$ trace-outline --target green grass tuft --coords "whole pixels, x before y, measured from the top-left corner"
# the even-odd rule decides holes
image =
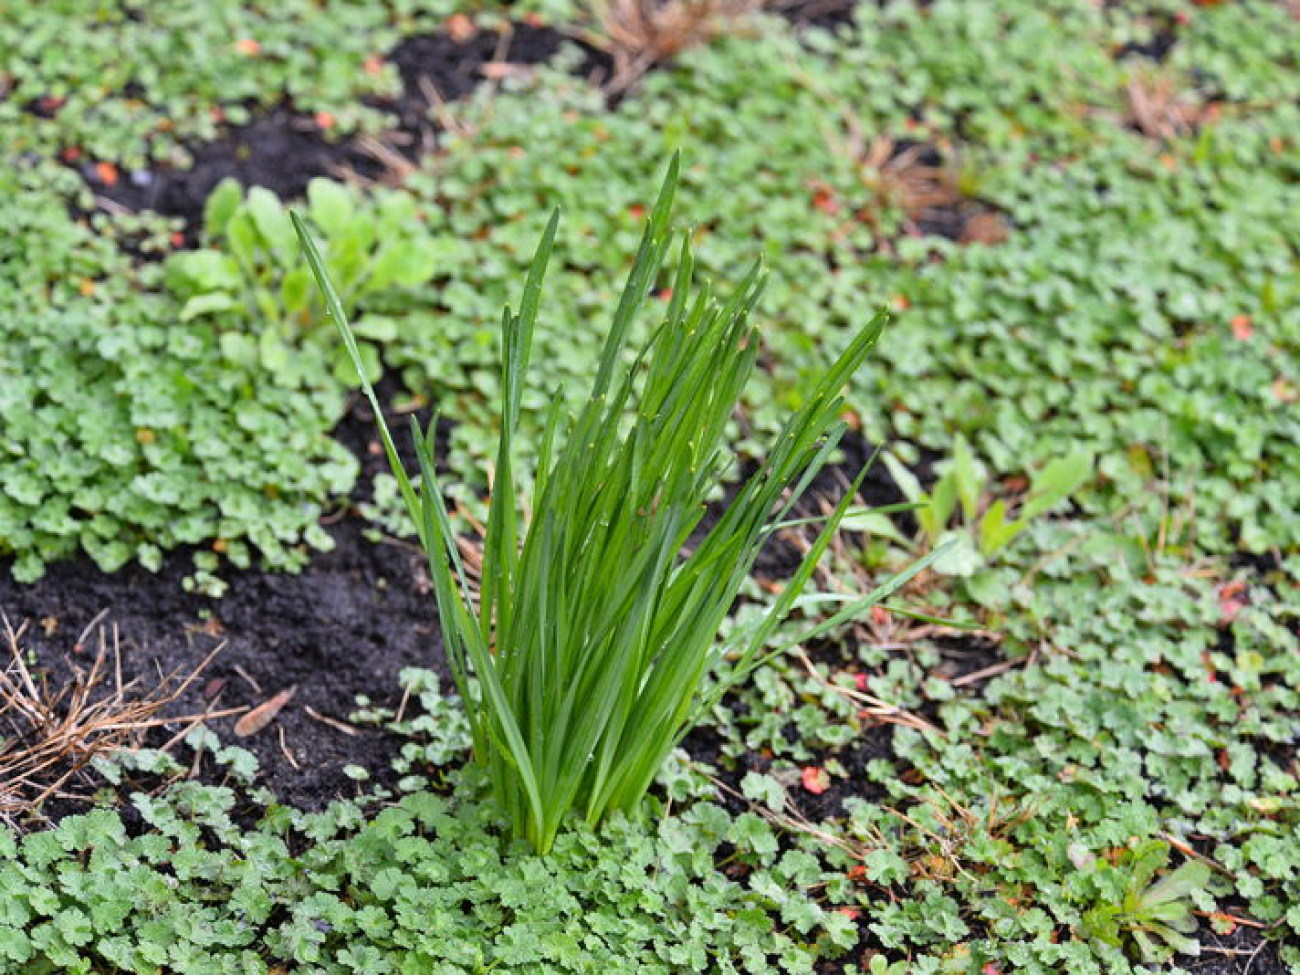
[[[650,217],[601,354],[591,395],[577,415],[565,417],[556,397],[539,451],[530,517],[525,525],[516,502],[514,440],[543,281],[560,217],[555,212],[532,259],[518,313],[506,308],[502,322],[502,423],[478,596],[467,585],[434,469],[433,423],[423,433],[413,424],[421,475],[418,489],[399,462],[391,435],[380,418],[382,441],[430,561],[447,655],[469,712],[476,751],[519,835],[547,851],[570,810],[578,809],[591,825],[615,811],[635,811],[661,764],[700,714],[700,686],[727,648],[737,654],[736,678],[751,670],[773,629],[798,597],[853,499],[862,475],[840,502],[765,620],[738,646],[723,648],[716,636],[762,546],[831,454],[844,432],[841,392],[878,339],[887,316],[880,312],[862,329],[782,428],[764,464],[744,485],[717,522],[685,553],[706,512],[706,501],[733,462],[724,434],[759,352],[760,338],[749,317],[764,285],[764,268],[757,262],[726,301],[694,283],[689,233],[681,235],[680,254],[663,320],[629,366],[625,355],[630,327],[659,275],[674,237],[669,220],[680,167],[674,157]],[[298,220],[303,247],[350,353],[358,346],[310,236]],[[852,607],[858,612],[886,596],[884,586]]]

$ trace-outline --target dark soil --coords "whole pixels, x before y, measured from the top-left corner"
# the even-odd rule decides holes
[[[1136,11],[1149,30],[1146,40],[1130,40],[1114,52],[1118,58],[1131,57],[1145,58],[1157,64],[1165,63],[1178,41],[1178,36],[1181,25],[1177,16],[1171,13],[1149,9],[1149,5],[1139,5]],[[1108,9],[1123,9],[1127,4],[1106,0],[1104,6]]]
[[[302,196],[311,178],[352,174],[369,180],[383,177],[387,165],[358,139],[334,140],[313,117],[286,104],[260,112],[250,124],[231,128],[215,141],[187,145],[193,164],[184,170],[166,166],[117,174],[110,185],[91,161],[79,166],[79,172],[99,198],[131,211],[152,210],[162,215],[183,218],[185,243],[193,245],[199,238],[204,204],[212,189],[223,179],[233,177],[246,186],[266,186],[286,201]],[[378,141],[410,162],[435,148],[439,127],[434,99],[450,104],[465,97],[486,80],[485,64],[507,64],[516,69],[551,61],[567,41],[585,50],[577,73],[597,79],[608,72],[608,57],[554,29],[521,24],[507,25],[501,32],[480,31],[462,42],[440,33],[408,37],[388,55],[403,80],[403,90],[393,101],[371,103],[397,116],[398,126]],[[34,103],[32,111],[48,110]]]
[[[227,570],[228,593],[216,600],[183,591],[182,579],[192,571],[189,552],[174,552],[156,575],[134,565],[106,576],[85,556],[54,564],[37,584],[19,585],[0,564],[0,608],[15,626],[29,621],[23,645],[56,682],[68,663],[89,664],[91,650],[73,650],[78,635],[103,609],[109,612],[103,623],[121,633],[124,679],[139,678],[142,688],[155,687],[160,674],[189,674],[217,644],[225,645],[203,674],[167,712],[176,715],[255,705],[292,686],[297,693],[267,728],[245,739],[233,736],[234,716],[210,722],[225,743],[242,745],[258,756],[264,780],[283,802],[314,809],[355,788],[341,770],[348,764],[364,766],[383,783],[398,743],[394,737],[370,728],[351,736],[310,716],[306,708],[345,722],[360,694],[390,706],[396,704],[400,669],[426,666],[447,674],[422,557],[411,544],[366,541],[364,522],[349,505],[327,528],[337,547],[316,555],[300,575]],[[364,469],[351,503],[363,501],[373,475],[387,469],[368,405],[359,396],[334,435],[357,455]],[[850,434],[845,443],[846,460],[823,470],[799,508],[808,514],[837,499],[872,449],[860,436]],[[758,572],[767,579],[787,577],[801,557],[793,546],[778,539],[767,545]],[[902,499],[884,467],[878,464],[866,483],[865,500],[878,505]],[[841,760],[855,766],[888,750],[887,736],[875,735]],[[712,759],[704,731],[692,750],[699,758]],[[380,385],[381,401],[390,402],[398,387],[389,379]],[[215,774],[215,768],[200,766],[199,777]],[[823,802],[839,806],[833,794]]]
[[[216,142],[190,146],[194,165],[185,171],[164,167],[119,175],[112,186],[105,184],[93,165],[83,167],[81,173],[97,195],[131,211],[151,210],[166,216],[181,217],[185,222],[189,241],[196,240],[201,226],[204,205],[213,188],[224,179],[233,177],[245,186],[260,185],[272,190],[283,199],[301,198],[311,178],[338,175],[348,170],[367,179],[381,175],[384,165],[353,143],[331,142],[314,119],[280,107],[244,126],[234,128]]]
[[[125,172],[84,160],[76,168],[103,205],[135,212],[147,210],[183,220],[180,244],[193,247],[201,239],[203,207],[212,190],[223,180],[232,177],[245,186],[264,186],[286,201],[302,197],[310,180],[319,177],[379,179],[397,175],[390,172],[392,157],[410,162],[437,148],[441,113],[488,81],[494,68],[514,72],[551,61],[567,43],[577,47],[584,53],[574,72],[598,85],[613,71],[609,55],[552,28],[521,23],[505,25],[501,31],[480,30],[460,41],[444,33],[414,35],[403,40],[388,56],[402,78],[402,91],[394,100],[371,103],[397,116],[397,126],[376,141],[391,154],[387,161],[374,151],[375,141],[353,138],[337,140],[314,118],[286,103],[257,113],[252,123],[231,128],[213,142],[188,144],[192,163],[184,169],[163,165]],[[907,234],[938,236],[964,243],[996,243],[1007,231],[1003,218],[981,200],[965,198],[927,208],[904,224]],[[791,21],[821,26],[849,19],[855,0],[813,0],[784,8]],[[922,166],[943,167],[945,159],[939,148],[923,144],[916,162]],[[893,150],[895,156],[914,150],[919,143],[901,139]],[[35,102],[28,109],[38,113],[54,110]]]
[[[1003,661],[1005,656],[999,644],[986,638],[961,635],[938,637],[933,640],[943,660],[930,675],[952,680],[967,677]]]
[[[170,710],[177,714],[259,704],[283,689],[296,686],[296,695],[267,728],[245,739],[233,736],[234,716],[211,722],[225,744],[239,744],[257,754],[264,779],[282,801],[313,809],[356,789],[341,769],[357,763],[382,779],[398,746],[393,737],[369,728],[351,736],[311,717],[306,708],[345,722],[359,693],[391,706],[397,702],[399,671],[406,666],[444,669],[432,598],[427,592],[421,558],[409,547],[365,541],[361,519],[350,514],[327,529],[337,544],[333,551],[316,555],[303,573],[292,575],[247,571],[226,573],[230,590],[218,601],[184,592],[181,580],[191,571],[188,553],[174,553],[156,575],[134,565],[108,576],[83,557],[53,565],[37,584],[14,584],[6,566],[0,566],[0,608],[15,625],[31,620],[23,646],[56,673],[65,654],[89,662],[89,651],[71,651],[77,635],[102,609],[110,611],[105,623],[119,627],[124,677],[152,687],[160,674],[191,672],[219,642],[225,645],[201,678]],[[360,446],[372,426],[367,412],[357,407],[339,430],[343,441]],[[360,452],[368,468],[375,468],[375,455],[364,448]]]
[[[355,393],[347,414],[331,435],[357,457],[361,466],[361,473],[353,490],[351,500],[355,504],[369,501],[373,479],[376,475],[391,472],[378,432],[374,414],[367,401],[360,393]],[[404,406],[398,413],[398,405],[406,398],[398,381],[390,374],[383,377],[374,389],[380,404],[393,404],[385,409],[385,418],[391,432],[399,459],[408,472],[417,472],[419,468],[415,447],[409,432],[409,425],[412,415],[424,431],[431,418],[431,408],[427,406],[409,412]],[[444,450],[453,424],[444,418],[439,420],[435,448],[435,462],[440,473],[446,471]]]
[[[1146,58],[1158,64],[1163,63],[1169,56],[1177,41],[1176,35],[1171,27],[1165,27],[1156,32],[1151,38],[1143,42],[1131,41],[1122,46],[1118,53],[1118,57],[1136,56]]]
[[[854,17],[854,9],[861,0],[789,0],[789,2],[779,5],[776,11],[794,24],[832,30],[852,24]]]
[[[553,59],[566,43],[582,49],[583,57],[575,71],[577,75],[599,83],[609,77],[613,61],[602,52],[555,29],[516,22],[501,31],[479,31],[467,40],[458,41],[443,33],[418,35],[406,38],[389,54],[388,60],[397,66],[403,82],[403,92],[389,108],[398,114],[401,131],[414,134],[419,148],[432,149],[438,126],[430,116],[431,92],[444,102],[454,102],[471,94],[485,80],[484,65],[503,64],[524,67],[546,63]]]
[[[1261,929],[1242,925],[1230,934],[1220,935],[1214,932],[1207,921],[1201,920],[1198,937],[1202,947],[1202,954],[1195,958],[1179,957],[1179,964],[1193,975],[1293,975],[1294,971],[1281,960],[1278,942],[1266,940]],[[1238,916],[1248,917],[1248,913],[1243,909],[1230,911]]]
[[[791,518],[823,516],[840,501],[861,469],[871,458],[877,447],[851,429],[845,435],[840,445],[841,459],[824,467],[791,511]],[[754,574],[764,579],[779,581],[790,577],[803,559],[802,551],[779,535],[764,548],[755,565]],[[873,508],[906,502],[906,498],[883,463],[877,460],[869,469],[858,493],[859,503]],[[933,482],[933,465],[940,457],[926,450],[913,472],[925,487]],[[918,526],[910,513],[905,512],[895,517],[903,533],[913,533]],[[742,480],[753,474],[759,467],[757,461],[747,461],[742,470]],[[704,518],[702,528],[710,527],[721,513],[721,507]],[[846,536],[853,545],[862,540],[858,533],[846,532]],[[815,525],[805,530],[809,538],[815,537]],[[727,501],[734,495],[734,486],[728,493]]]

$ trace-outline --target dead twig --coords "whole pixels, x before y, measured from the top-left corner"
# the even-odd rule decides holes
[[[1193,98],[1181,89],[1177,76],[1167,70],[1144,68],[1135,71],[1126,84],[1125,95],[1128,105],[1128,122],[1140,132],[1151,138],[1167,141],[1191,133],[1200,121],[1204,110]]]
[[[301,771],[301,767],[295,758],[291,750],[288,746],[284,729],[282,725],[277,726],[280,750],[293,769]]]
[[[1198,860],[1217,872],[1227,876],[1234,876],[1233,872],[1212,858],[1201,853],[1185,841],[1178,838],[1167,832],[1160,832],[1159,837],[1187,857]]]
[[[363,136],[357,140],[357,147],[384,167],[384,181],[397,185],[403,183],[418,168],[392,146],[371,136]],[[421,81],[428,80],[422,76]]]
[[[885,723],[892,723],[911,728],[918,731],[929,731],[945,738],[944,731],[922,718],[865,692],[834,683],[825,678],[815,667],[802,648],[797,648],[796,652],[807,672],[821,686],[850,700],[858,707],[860,716],[868,716]]]
[[[234,664],[233,668],[237,675],[239,676],[248,684],[255,694],[261,695],[263,690],[258,681],[240,664]]]
[[[63,789],[96,757],[138,747],[145,731],[189,719],[160,717],[160,713],[185,693],[224,645],[219,645],[182,680],[177,672],[164,676],[152,690],[136,696],[137,680],[126,682],[122,678],[120,636],[114,626],[111,644],[102,625],[107,610],[97,615],[78,638],[73,653],[81,653],[98,627],[98,648],[87,668],[68,658],[71,677],[59,687],[52,687],[45,676],[35,677],[20,646],[26,624],[17,629],[0,613],[9,652],[8,664],[0,672],[0,816],[12,817],[36,810],[50,797],[68,795]]]
[[[962,687],[989,679],[1014,668],[1030,662],[1031,657],[1005,660],[964,675],[950,679],[949,684],[954,687]]]
[[[362,730],[353,725],[320,713],[309,705],[304,707],[304,712],[312,719],[334,729],[350,736],[357,736],[362,734]]]
[[[459,136],[468,134],[467,129],[461,125],[451,110],[447,102],[433,81],[426,76],[421,75],[418,82],[418,87],[430,105],[440,126],[446,131]]]
[[[111,199],[102,195],[97,194],[94,199],[97,207],[105,212],[115,216],[127,216],[132,215],[133,211]]]
[[[612,74],[605,87],[613,94],[623,93],[640,80],[653,65],[671,58],[690,48],[703,45],[722,35],[740,32],[747,17],[764,7],[764,0],[593,0],[591,7],[593,26],[580,32],[581,39],[610,55],[614,62]]]

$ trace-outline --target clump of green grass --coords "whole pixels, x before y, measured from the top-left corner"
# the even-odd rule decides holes
[[[708,498],[733,461],[724,433],[756,360],[761,340],[749,318],[765,282],[760,262],[724,301],[694,282],[689,234],[681,235],[680,254],[663,319],[629,365],[624,355],[629,330],[661,270],[674,238],[669,218],[679,173],[675,157],[650,217],[601,354],[591,396],[576,416],[566,416],[556,396],[537,455],[530,519],[524,520],[517,502],[513,442],[543,283],[560,215],[553,214],[528,273],[518,313],[506,308],[502,322],[502,419],[479,590],[470,591],[434,469],[433,423],[424,431],[411,424],[421,468],[418,487],[403,469],[372,389],[365,380],[391,466],[429,558],[447,656],[470,717],[476,760],[483,764],[516,832],[544,853],[571,809],[594,825],[616,810],[635,811],[664,759],[726,686],[701,687],[723,654],[734,653],[733,682],[760,664],[769,637],[806,584],[856,494],[862,474],[826,521],[802,563],[768,613],[739,646],[720,646],[717,632],[766,539],[784,523],[795,501],[834,451],[844,431],[841,392],[879,337],[886,317],[879,313],[856,336],[782,428],[763,463],[717,520],[695,543]],[[298,221],[304,249],[348,350],[360,361],[356,343],[316,248]],[[845,610],[855,613],[880,600],[918,570],[920,564]]]

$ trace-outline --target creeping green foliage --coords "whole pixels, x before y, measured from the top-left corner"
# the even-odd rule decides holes
[[[983,668],[989,658],[977,646],[910,635],[906,620],[885,622],[869,642],[848,631],[816,649],[815,677],[797,662],[778,661],[753,682],[734,690],[716,723],[720,765],[737,777],[746,796],[768,808],[817,810],[825,781],[855,796],[845,802],[847,817],[821,817],[815,827],[854,852],[846,864],[853,905],[892,959],[910,955],[912,971],[978,970],[985,964],[1044,975],[1065,969],[1093,975],[1142,971],[1143,939],[1127,932],[1149,921],[1173,923],[1173,933],[1145,931],[1156,952],[1192,945],[1178,938],[1186,909],[1194,906],[1203,920],[1189,937],[1211,949],[1239,916],[1265,926],[1285,961],[1295,965],[1300,877],[1300,809],[1292,743],[1300,732],[1300,668],[1295,563],[1280,571],[1231,570],[1210,561],[1196,569],[1153,552],[1154,544],[1100,525],[1062,519],[1036,523],[993,571],[999,582],[986,614],[1002,641],[996,655],[1002,675],[953,684]],[[1175,876],[1197,880],[1197,891],[1143,921],[1139,904],[1154,876],[1134,877],[1133,852],[1156,840],[1159,847],[1193,845],[1220,866],[1210,884],[1191,866]],[[883,726],[852,694],[862,692],[926,718],[930,728]],[[1037,564],[1032,586],[1021,580]]]
[[[211,0],[199,6],[128,0],[44,0],[38,3],[6,3],[0,23],[0,144],[15,151],[77,151],[83,159],[109,160],[122,168],[122,179],[154,162],[186,163],[189,143],[214,139],[225,125],[245,125],[261,110],[289,99],[295,108],[324,122],[325,137],[340,138],[359,132],[380,133],[393,123],[385,104],[401,91],[397,70],[384,57],[405,35],[437,31],[453,13],[485,14],[499,22],[502,5],[493,0],[465,3],[443,0],[287,0],[261,5],[239,0]],[[555,17],[572,9],[568,0],[531,0],[510,5],[514,17],[531,12]]]
[[[377,74],[363,69],[367,57],[382,53],[400,35],[389,23],[389,6],[348,0],[331,0],[326,9],[308,0],[290,0],[261,9],[236,0],[223,0],[197,7],[135,3],[86,3],[75,0],[53,0],[47,3],[7,5],[0,29],[0,73],[12,86],[12,98],[0,103],[0,129],[13,149],[74,147],[90,157],[141,168],[149,158],[185,158],[177,140],[213,138],[222,120],[238,124],[249,119],[249,103],[266,104],[289,94],[305,110],[330,112],[340,129],[377,128],[383,115],[360,106],[360,98],[396,92],[396,74],[387,66]],[[26,113],[24,106],[46,100],[45,118]]]
[[[43,186],[44,172],[0,171],[0,217],[6,229],[0,248],[0,531],[0,553],[13,557],[13,574],[22,581],[39,577],[46,562],[84,550],[107,572],[133,559],[155,569],[168,548],[213,543],[233,563],[244,566],[259,556],[268,565],[292,568],[306,560],[305,543],[324,548],[330,541],[316,522],[330,498],[347,492],[357,472],[354,458],[326,435],[343,412],[344,388],[331,377],[325,351],[302,350],[298,382],[280,382],[257,366],[223,357],[218,329],[201,318],[182,320],[179,303],[151,290],[153,268],[134,269],[114,248],[65,216],[63,197]],[[215,552],[199,552],[199,570],[215,568]]]
[[[906,961],[889,962],[885,955],[877,954],[872,957],[866,968],[866,975],[908,975],[908,965]]]
[[[1209,949],[1243,917],[1234,945],[1268,939],[1255,964],[1300,965],[1300,829],[1295,742],[1299,739],[1300,331],[1295,214],[1300,211],[1300,24],[1281,2],[894,1],[857,4],[851,23],[798,35],[776,18],[675,60],[611,109],[596,90],[561,71],[511,72],[474,101],[449,108],[457,124],[406,183],[439,250],[433,283],[360,311],[394,320],[400,341],[369,336],[391,368],[451,420],[447,486],[464,505],[487,483],[501,425],[500,306],[514,297],[550,208],[563,205],[550,289],[514,431],[521,458],[541,441],[553,390],[580,409],[617,283],[638,243],[643,187],[666,150],[692,145],[680,196],[708,221],[695,229],[700,275],[736,281],[756,248],[775,266],[763,302],[764,351],[732,431],[738,450],[754,457],[879,303],[898,309],[887,358],[867,362],[848,394],[856,423],[906,462],[970,450],[994,496],[1074,455],[1095,459],[1086,489],[1025,527],[970,577],[929,581],[925,601],[979,614],[991,639],[970,644],[884,613],[807,645],[808,663],[782,658],[735,687],[692,748],[719,767],[672,758],[660,782],[675,812],[656,835],[696,871],[625,870],[649,832],[564,832],[538,874],[478,869],[498,835],[485,807],[453,801],[447,849],[394,867],[401,899],[374,904],[370,874],[299,873],[289,854],[341,858],[366,811],[351,806],[318,820],[277,809],[239,841],[176,826],[167,808],[236,836],[216,797],[185,790],[147,810],[161,831],[132,839],[155,858],[129,894],[150,900],[135,914],[86,896],[118,867],[67,834],[0,846],[0,872],[19,862],[41,914],[17,921],[26,892],[0,904],[0,966],[28,970],[34,942],[62,955],[140,951],[139,970],[397,969],[437,903],[497,970],[804,968],[870,932],[858,968],[1097,975],[1146,971],[1123,904],[1151,887],[1132,884],[1131,852],[1152,841],[1192,845],[1223,869],[1189,899],[1203,915],[1195,937]],[[131,262],[63,214],[93,205],[77,174],[41,161],[113,159],[127,181],[148,158],[185,162],[177,140],[207,136],[288,92],[299,109],[333,114],[335,132],[377,129],[382,112],[354,97],[395,91],[394,68],[366,60],[451,11],[422,1],[167,5],[49,1],[0,17],[0,312],[0,547],[22,575],[82,547],[108,565],[188,540],[220,543],[241,560],[270,538],[269,565],[293,563],[322,503],[351,480],[351,461],[321,436],[342,407],[334,360],[292,338],[292,363],[317,379],[292,390],[253,359],[223,360],[221,334],[260,334],[262,322],[199,315],[185,322],[157,267]],[[999,232],[957,243],[961,222],[946,208],[909,207],[883,140],[925,142]],[[447,788],[469,719],[423,684],[401,763],[402,789]],[[864,555],[844,544],[823,567],[826,592],[799,600],[769,643],[777,647],[861,592]],[[727,827],[725,848],[694,831],[714,773],[757,804]],[[577,900],[590,919],[566,928],[517,893],[518,879],[556,891],[598,885]],[[167,240],[156,221],[98,216],[94,224],[150,256]],[[766,578],[724,628],[740,635],[775,597]],[[794,806],[814,822],[816,838],[776,832],[762,817]],[[1137,117],[1142,85],[1169,97],[1175,116]],[[310,825],[283,848],[267,840],[286,819]],[[379,482],[375,511],[403,503],[396,480]],[[911,728],[861,694],[925,718]],[[194,434],[158,438],[154,416]],[[528,5],[562,20],[566,0]],[[668,305],[670,280],[659,279],[651,298]],[[293,878],[269,892],[253,875]]]
[[[849,391],[850,403],[869,436],[949,454],[960,431],[994,476],[1021,474],[1078,451],[1094,455],[1099,476],[1088,493],[1088,508],[1105,513],[1135,501],[1159,518],[1150,479],[1163,476],[1196,493],[1192,530],[1204,550],[1288,548],[1300,541],[1292,511],[1300,506],[1300,356],[1294,215],[1300,207],[1293,134],[1300,122],[1294,99],[1242,92],[1185,136],[1160,145],[1124,123],[1130,108],[1118,47],[1152,28],[1124,9],[1067,2],[986,4],[944,1],[857,5],[855,25],[799,41],[775,25],[760,38],[729,38],[685,55],[611,112],[587,85],[553,71],[463,112],[464,127],[409,185],[438,208],[434,229],[459,241],[448,253],[435,328],[420,315],[407,318],[391,358],[413,388],[428,389],[458,422],[449,442],[452,463],[463,471],[485,470],[495,442],[499,377],[493,343],[497,312],[526,263],[546,208],[564,206],[560,259],[580,274],[538,338],[538,369],[576,405],[599,338],[595,314],[622,272],[638,226],[638,191],[651,161],[679,141],[693,146],[681,193],[689,210],[712,215],[699,233],[701,272],[734,277],[754,246],[776,259],[764,302],[767,365],[747,392],[744,448],[754,453],[860,326],[864,307],[891,301],[900,311],[892,334],[897,355],[867,364]],[[956,157],[1010,234],[992,245],[883,233],[899,215],[872,213],[870,145],[877,136],[930,142]],[[1298,23],[1252,2],[1288,43],[1264,39],[1231,4],[1194,11],[1195,50],[1204,52],[1218,23],[1252,50],[1252,73],[1292,85]],[[535,443],[544,425],[545,397],[524,398],[520,436]],[[1215,41],[1215,77],[1223,77],[1225,44]]]
[[[582,828],[564,833],[545,859],[500,838],[493,806],[472,800],[473,784],[467,780],[447,798],[421,792],[381,805],[338,802],[315,814],[270,805],[251,826],[236,826],[237,794],[229,789],[184,782],[160,797],[133,796],[135,823],[129,831],[117,813],[103,809],[65,819],[55,828],[22,836],[0,827],[0,969],[44,975],[94,972],[267,975],[288,970],[353,975],[639,971],[664,975],[688,971],[812,974],[816,957],[842,954],[857,938],[851,924],[823,902],[822,887],[835,878],[801,856],[781,855],[765,824],[737,819],[706,802],[651,829],[616,817],[597,833]],[[743,869],[725,872],[714,862],[724,844],[731,844]]]
[[[469,749],[472,742],[471,729],[459,699],[441,694],[439,675],[428,669],[406,668],[399,674],[405,698],[416,705],[408,709],[413,712],[401,716],[391,709],[373,705],[368,698],[358,700],[358,709],[351,717],[353,722],[381,726],[405,739],[399,754],[392,762],[392,767],[401,777],[398,784],[401,791],[415,791],[427,787],[429,780],[424,773],[457,762]]]

